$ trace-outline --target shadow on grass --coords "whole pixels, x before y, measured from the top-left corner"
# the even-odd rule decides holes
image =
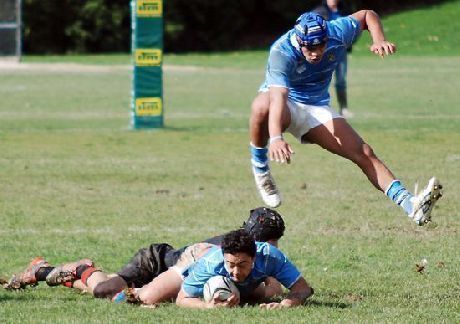
[[[302,305],[301,307],[308,307],[325,308],[323,307],[341,309],[351,308],[353,305],[352,303],[338,302],[326,302],[315,300],[313,300],[307,299]],[[259,303],[255,302],[249,302],[245,301],[245,307],[259,307]],[[275,298],[277,297],[265,302],[282,302],[280,301],[284,298]]]
[[[27,302],[35,300],[37,300],[37,296],[35,294],[31,294],[27,292],[21,291],[5,291],[4,293],[0,294],[0,303],[13,301],[18,302]],[[40,299],[43,299],[42,295],[41,297],[40,295]]]
[[[24,302],[39,301],[41,302],[46,301],[55,301],[57,300],[65,302],[69,301],[73,301],[76,299],[72,296],[67,296],[59,295],[58,298],[55,296],[43,296],[42,294],[38,295],[30,291],[6,291],[1,293],[0,294],[0,303],[15,302]]]
[[[353,304],[341,302],[325,302],[313,300],[310,300],[306,302],[305,301],[304,306],[322,307],[321,308],[325,307],[332,308],[337,308],[342,309],[351,308]]]

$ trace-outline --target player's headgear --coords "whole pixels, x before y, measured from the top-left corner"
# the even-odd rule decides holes
[[[279,213],[271,209],[263,207],[259,207],[250,211],[250,215],[247,221],[243,223],[242,228],[252,235],[256,241],[260,241],[265,242],[269,240],[275,240],[280,238],[283,236],[285,228],[284,220]]]
[[[308,12],[303,14],[297,19],[294,27],[294,31],[301,46],[310,46],[322,44],[327,41],[327,26],[326,21],[321,15],[312,12]]]

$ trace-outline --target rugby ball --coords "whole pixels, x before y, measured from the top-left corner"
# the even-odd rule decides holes
[[[239,296],[239,291],[235,284],[228,278],[223,276],[218,275],[210,278],[205,284],[203,289],[203,297],[206,302],[211,301],[217,292],[219,300],[224,301],[228,299],[233,292]]]

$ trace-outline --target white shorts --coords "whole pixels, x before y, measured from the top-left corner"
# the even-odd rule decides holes
[[[317,106],[309,105],[289,100],[288,98],[287,105],[290,111],[291,117],[291,122],[289,126],[285,131],[290,133],[302,143],[309,143],[302,140],[302,136],[306,134],[309,130],[318,126],[324,124],[329,121],[336,118],[344,118],[330,107],[325,105],[323,106]]]

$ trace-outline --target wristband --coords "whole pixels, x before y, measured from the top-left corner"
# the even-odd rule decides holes
[[[283,136],[281,135],[277,135],[279,136],[270,137],[269,142],[271,144],[276,141],[278,140],[282,140],[283,138]]]

